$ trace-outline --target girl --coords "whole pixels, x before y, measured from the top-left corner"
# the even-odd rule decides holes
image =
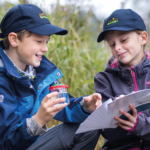
[[[131,92],[150,88],[150,83],[149,85],[150,77],[150,52],[145,50],[145,46],[148,41],[148,36],[146,31],[146,27],[141,17],[135,12],[129,9],[120,9],[115,11],[104,21],[103,30],[98,37],[97,41],[100,42],[104,39],[110,47],[113,56],[110,59],[104,71],[97,73],[94,79],[95,89],[97,93],[101,93],[102,97],[102,101],[104,102],[110,98],[114,100],[121,94],[125,95],[131,93]],[[121,113],[125,115],[128,119],[128,121],[123,120],[116,116],[115,119],[119,122],[117,123],[118,127],[115,129],[106,129],[101,132],[106,139],[103,148],[105,150],[135,150],[146,149],[150,148],[150,110],[145,110],[138,115],[134,106],[130,105],[130,107],[134,114],[131,115],[124,111],[120,110]]]

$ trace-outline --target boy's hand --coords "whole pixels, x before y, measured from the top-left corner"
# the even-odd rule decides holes
[[[84,98],[84,103],[87,108],[92,111],[93,111],[97,108],[102,104],[101,99],[102,99],[101,94],[95,93],[89,96],[85,97]]]
[[[118,121],[120,122],[115,124],[126,130],[130,130],[133,126],[134,127],[135,124],[137,120],[138,115],[137,112],[136,108],[132,105],[129,105],[129,106],[131,109],[133,113],[133,115],[130,114],[122,110],[120,110],[120,113],[127,117],[128,119],[128,121],[122,119],[116,116],[113,118]]]
[[[53,100],[51,100],[51,97],[58,95],[58,92],[55,92],[51,93],[47,95],[46,96],[41,103],[41,105],[38,111],[33,117],[35,120],[39,125],[39,126],[43,127],[46,123],[53,119],[54,116],[66,106],[69,104],[65,103],[61,104],[54,106],[54,105],[65,101],[66,100],[65,98],[61,98]]]

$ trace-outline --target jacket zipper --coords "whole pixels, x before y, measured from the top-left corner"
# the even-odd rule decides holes
[[[135,88],[135,91],[138,91],[138,87],[136,78],[136,74],[135,73],[132,69],[133,68],[134,70],[134,67],[131,67],[131,70],[130,68],[132,76]]]

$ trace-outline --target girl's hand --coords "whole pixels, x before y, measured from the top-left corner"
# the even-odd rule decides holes
[[[132,105],[129,105],[129,106],[131,109],[133,113],[133,115],[130,114],[122,110],[120,110],[120,113],[127,117],[129,121],[124,120],[116,116],[113,118],[118,121],[120,122],[115,124],[126,130],[130,130],[133,126],[134,127],[135,124],[137,120],[138,115],[137,112],[136,108]]]
[[[43,127],[46,123],[53,119],[54,116],[66,106],[68,105],[67,103],[59,104],[58,103],[64,102],[66,100],[65,98],[61,98],[53,100],[51,100],[51,97],[53,97],[59,94],[57,93],[59,92],[54,92],[52,93],[51,93],[47,95],[46,96],[41,103],[41,105],[38,111],[33,117],[35,120],[39,125],[39,126]],[[57,104],[59,105],[53,106],[56,104]]]
[[[101,94],[97,93],[95,93],[89,96],[85,97],[84,98],[84,103],[87,108],[92,111],[93,111],[97,108],[102,104],[102,100],[101,102],[102,99]]]

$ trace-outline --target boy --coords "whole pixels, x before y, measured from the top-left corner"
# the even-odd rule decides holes
[[[90,132],[86,134],[82,134],[77,136],[74,134],[79,124],[87,117],[89,113],[96,109],[100,104],[101,98],[100,94],[94,94],[86,97],[74,98],[70,95],[70,104],[68,105],[65,103],[52,107],[54,105],[65,101],[65,98],[56,99],[55,101],[50,101],[50,98],[59,94],[55,92],[49,94],[49,87],[55,83],[59,83],[57,80],[63,76],[62,74],[54,64],[44,57],[44,53],[48,51],[47,44],[52,34],[65,35],[68,31],[51,24],[44,13],[37,6],[30,4],[21,4],[10,9],[3,19],[0,26],[2,33],[0,34],[0,38],[4,38],[4,40],[0,42],[0,108],[0,149],[7,150],[23,150],[29,148],[29,149],[44,150],[51,149],[55,150],[70,149],[94,149],[98,136],[97,132]],[[75,124],[62,124],[55,127],[46,132],[47,130],[46,123],[54,118],[67,123],[77,123]],[[38,140],[34,145],[33,143],[38,139]],[[92,139],[97,136],[96,140]],[[42,133],[42,137],[38,138]]]

